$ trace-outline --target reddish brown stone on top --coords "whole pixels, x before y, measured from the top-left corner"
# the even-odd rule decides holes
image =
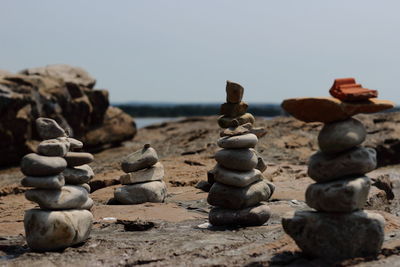
[[[377,90],[373,90],[362,88],[362,84],[357,84],[354,78],[342,78],[340,79],[335,79],[334,83],[329,92],[332,96],[341,100],[345,102],[352,102],[363,101],[367,100],[371,98],[377,98],[378,94]]]

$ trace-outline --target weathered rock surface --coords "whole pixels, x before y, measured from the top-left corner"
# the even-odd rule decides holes
[[[251,133],[246,134],[228,137],[224,137],[220,138],[217,142],[218,146],[222,148],[253,148],[257,145],[258,140],[257,136]]]
[[[225,115],[229,117],[237,117],[242,115],[246,113],[248,106],[248,104],[244,102],[239,102],[241,103],[234,103],[236,104],[230,103],[225,103],[221,105],[220,112],[221,115]]]
[[[26,177],[21,180],[21,185],[25,187],[33,187],[43,189],[59,189],[63,186],[65,185],[65,180],[63,175],[61,174],[57,174],[59,175],[40,177],[29,177],[31,176]]]
[[[31,153],[25,156],[24,156],[21,162],[21,170],[25,175],[30,176],[49,176],[58,174],[62,172],[66,168],[67,164],[64,158],[58,157],[51,157],[43,156],[33,153]]]
[[[18,163],[24,155],[34,151],[34,142],[41,139],[36,132],[35,120],[39,117],[53,118],[69,135],[79,139],[88,144],[84,149],[97,150],[110,146],[118,144],[125,140],[131,139],[136,133],[135,123],[131,117],[117,108],[109,106],[108,94],[106,90],[93,90],[94,79],[86,77],[79,68],[67,66],[62,67],[56,66],[48,66],[44,68],[27,69],[20,74],[5,75],[0,77],[0,166]]]
[[[218,118],[218,123],[221,128],[225,128],[234,127],[238,121],[240,126],[241,125],[249,123],[254,124],[255,120],[254,116],[253,115],[249,113],[246,113],[238,117],[231,117],[224,115]]]
[[[139,183],[151,181],[159,181],[163,179],[164,175],[164,169],[163,165],[159,162],[156,163],[156,164],[148,168],[133,172],[125,174],[120,177],[120,181],[123,185]]]
[[[286,111],[299,120],[306,122],[322,122],[326,123],[348,119],[352,116],[361,113],[373,113],[393,108],[395,106],[393,102],[385,100],[374,99],[374,98],[367,101],[350,103],[348,102],[342,102],[341,100],[334,98],[322,97],[320,98],[296,98],[284,100],[282,106]]]
[[[66,160],[68,167],[72,167],[84,165],[92,162],[94,159],[93,155],[89,153],[81,152],[69,152],[65,155],[64,159]]]
[[[75,185],[86,183],[91,180],[94,176],[94,173],[92,169],[89,165],[80,165],[82,166],[78,166],[71,168],[67,167],[63,172],[64,177],[67,184],[77,184]]]
[[[246,134],[250,132],[252,128],[252,124],[250,123],[245,123],[247,124],[240,125],[236,127],[233,127],[227,128],[220,132],[220,137],[229,136],[234,136]]]
[[[229,103],[237,103],[241,102],[242,98],[243,98],[244,88],[239,84],[228,80],[226,86],[226,92],[227,96],[226,101]]]
[[[292,237],[304,253],[316,257],[336,260],[355,257],[372,256],[378,254],[384,241],[384,218],[378,214],[366,211],[359,211],[351,213],[328,213],[308,211],[298,211],[298,212],[286,214],[282,219],[282,224],[286,233]]]
[[[253,226],[257,226],[262,225],[267,222],[271,215],[271,211],[268,205],[264,204],[259,204],[259,205],[251,207],[238,210],[234,210],[215,207],[210,210],[209,216],[209,220],[212,225],[217,226],[230,225]]]
[[[61,141],[57,139],[51,139],[43,141],[38,145],[37,150],[37,152],[42,155],[47,156],[53,156],[64,157],[68,151],[68,147],[66,143]]]
[[[163,202],[166,196],[167,190],[165,183],[162,181],[154,181],[150,182],[136,184],[123,186],[116,189],[114,193],[114,198],[119,202],[123,204],[138,204],[148,202]]]
[[[376,151],[371,148],[359,147],[342,153],[337,155],[330,155],[319,152],[312,155],[309,161],[308,168],[308,175],[317,182],[326,182],[350,175],[362,175],[375,169],[377,165],[376,156]]]
[[[271,190],[266,181],[259,181],[248,186],[240,188],[226,185],[216,182],[213,184],[208,195],[207,202],[211,205],[228,209],[241,209],[255,205],[262,201],[266,201],[272,196]]]
[[[344,179],[334,181],[325,183],[318,183],[312,184],[307,188],[306,195],[306,201],[307,205],[319,211],[332,212],[350,212],[361,209],[363,208],[367,200],[371,183],[370,178],[364,176],[364,177]]]
[[[37,251],[51,251],[60,250],[85,241],[89,236],[92,226],[93,216],[89,211],[85,210],[48,211],[35,209],[25,211],[24,224],[27,242],[30,248]]]
[[[121,167],[124,172],[128,173],[137,171],[143,169],[148,168],[152,166],[158,162],[158,157],[157,153],[154,148],[150,147],[150,145],[145,145],[142,149],[135,152],[127,156],[121,164]]]
[[[218,165],[214,168],[213,172],[214,176],[214,180],[220,183],[227,185],[238,187],[245,187],[255,182],[263,180],[262,179],[262,175],[260,171],[256,169],[253,169],[249,171],[241,172],[229,170]]]
[[[365,128],[361,122],[352,118],[347,120],[326,124],[324,126],[320,132],[318,136],[318,143],[321,151],[325,153],[338,153],[359,145],[365,140],[367,133]]]
[[[29,200],[37,203],[43,209],[59,210],[66,209],[81,209],[88,199],[88,193],[85,188],[78,186],[68,185],[62,187],[61,190],[32,189],[25,192],[25,197]]]
[[[215,160],[222,166],[228,169],[242,171],[249,171],[253,169],[257,166],[258,159],[253,149],[222,149],[215,154]]]

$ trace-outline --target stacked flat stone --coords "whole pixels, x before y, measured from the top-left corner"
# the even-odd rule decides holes
[[[69,152],[69,149],[82,148],[82,142],[72,138],[68,138],[66,133],[54,120],[46,118],[38,118],[35,124],[39,135],[43,140],[37,147],[37,152],[26,155],[21,162],[21,170],[26,176],[21,182],[22,186],[35,188],[26,191],[25,197],[29,200],[38,204],[41,209],[33,209],[25,211],[24,224],[28,246],[33,250],[40,251],[50,251],[59,250],[85,241],[89,237],[92,225],[93,217],[89,210],[93,205],[93,201],[89,196],[90,188],[87,182],[94,177],[93,172],[88,165],[83,165],[93,161],[93,157],[90,153],[76,152]]]
[[[319,151],[310,157],[308,168],[308,176],[316,182],[308,187],[306,191],[306,204],[317,211],[301,211],[294,214],[289,214],[282,219],[284,229],[304,252],[315,257],[326,258],[335,260],[363,256],[376,255],[380,251],[384,238],[384,219],[381,215],[368,211],[363,211],[370,190],[371,180],[365,174],[375,169],[377,165],[376,152],[373,148],[368,148],[361,146],[366,137],[367,132],[363,124],[349,115],[345,118],[342,114],[327,114],[325,119],[319,114],[315,116],[315,110],[309,105],[310,110],[304,110],[304,99],[299,99],[302,110],[285,109],[296,117],[306,117],[315,121],[320,121],[325,123],[318,136]],[[365,98],[358,102],[353,89],[351,97],[352,102],[343,102],[338,99],[334,99],[337,104],[346,106],[348,110],[361,109],[365,112],[376,110],[375,101],[365,102]],[[306,100],[310,103],[315,102],[317,107],[321,101],[326,102],[326,99],[315,98]],[[358,87],[356,93],[365,95],[364,91]],[[283,102],[283,108],[289,102]],[[344,92],[342,97],[347,97]],[[388,108],[390,103],[386,102]]]
[[[139,204],[147,202],[164,202],[167,194],[167,190],[165,182],[163,181],[164,175],[164,167],[158,160],[158,156],[156,150],[146,143],[143,148],[127,156],[121,165],[122,170],[126,173],[120,177],[121,184],[126,186],[115,189],[114,196],[115,200],[123,204]]]
[[[218,141],[218,146],[223,148],[216,153],[215,158],[217,164],[214,169],[210,172],[209,177],[212,177],[212,184],[207,200],[209,204],[214,206],[209,213],[209,220],[211,224],[216,226],[229,225],[240,225],[244,226],[257,225],[262,225],[269,219],[271,214],[269,206],[261,201],[267,201],[271,196],[275,188],[273,184],[263,179],[262,173],[266,168],[264,161],[259,157],[254,149],[258,141],[257,136],[251,132],[254,118],[250,113],[246,113],[247,105],[242,100],[244,88],[241,85],[228,81],[226,89],[227,93],[227,102],[221,106],[221,116],[218,121],[219,125],[223,128],[228,128],[221,132],[221,137]]]

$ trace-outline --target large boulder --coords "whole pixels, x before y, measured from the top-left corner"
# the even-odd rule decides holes
[[[90,151],[101,150],[111,145],[115,145],[132,138],[136,133],[136,125],[131,117],[119,109],[109,105],[108,91],[93,89],[96,81],[83,69],[66,65],[52,65],[44,67],[26,69],[17,74],[12,74],[4,71],[0,72],[0,166],[18,163],[23,155],[34,151],[34,147],[41,139],[36,130],[35,120],[39,117],[53,118],[64,129],[67,134],[81,140],[86,144],[84,149]]]

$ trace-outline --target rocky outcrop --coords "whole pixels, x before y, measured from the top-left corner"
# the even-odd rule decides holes
[[[26,69],[17,74],[12,74],[2,71],[0,75],[0,166],[17,163],[23,155],[35,151],[33,148],[39,139],[36,133],[35,120],[39,117],[46,117],[54,119],[65,129],[69,136],[75,137],[85,142],[85,149],[90,151],[99,150],[132,138],[136,133],[136,125],[131,117],[117,108],[109,106],[108,90],[101,90],[93,89],[96,82],[94,78],[83,69],[66,65],[51,65],[44,67]]]

